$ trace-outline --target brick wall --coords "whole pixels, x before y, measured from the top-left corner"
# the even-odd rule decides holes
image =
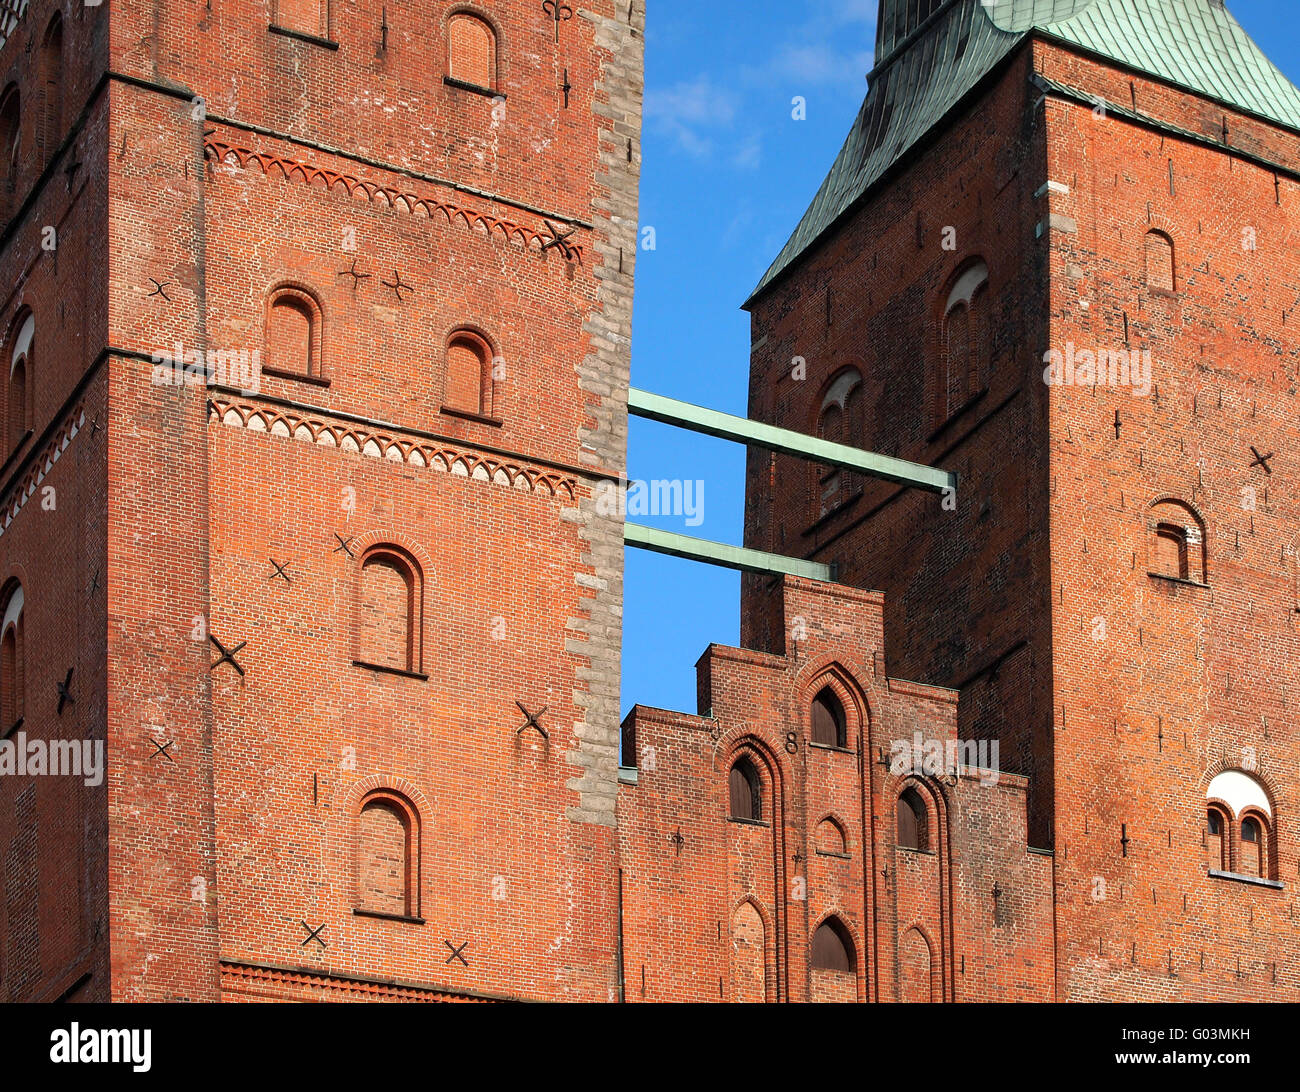
[[[6,744],[103,745],[106,739],[108,588],[107,361],[105,357],[108,108],[98,82],[107,61],[107,23],[74,5],[33,2],[0,53],[0,88],[15,82],[22,98],[16,167],[6,221],[0,228],[0,318],[7,378],[18,325],[29,312],[35,318],[35,337],[28,357],[24,425],[9,429],[0,460],[0,592],[6,599],[17,584],[23,589],[20,721],[0,726]],[[87,785],[85,777],[8,773],[0,779],[0,849],[5,879],[0,902],[0,997],[16,1001],[108,998],[107,781]],[[64,57],[79,56],[80,64],[66,66],[62,102],[57,104],[34,85],[37,73],[48,73],[44,47],[57,14],[63,18]]]
[[[34,437],[6,468],[0,487],[20,496],[56,430],[74,421],[80,470],[63,460],[45,474],[61,493],[57,514],[41,517],[31,497],[0,545],[27,590],[29,730],[107,734],[110,778],[98,791],[4,779],[0,792],[28,794],[0,820],[0,849],[15,866],[2,934],[20,957],[8,994],[155,1000],[284,995],[609,999],[616,986],[615,797],[622,557],[621,527],[593,504],[597,481],[623,475],[639,152],[642,12],[599,3],[557,26],[539,8],[488,0],[473,11],[495,37],[487,88],[447,80],[451,6],[175,2],[67,10],[66,140],[54,162],[25,167],[14,185],[27,206],[4,232],[6,323],[30,305],[45,346],[63,345],[33,384]],[[411,806],[411,913],[358,916],[358,830],[362,801],[375,790]],[[279,374],[210,388],[160,384],[154,356],[185,351],[268,351]],[[395,581],[380,598],[403,617],[367,626],[358,563],[367,547],[391,547],[415,566],[420,600],[406,605]],[[299,375],[267,338],[270,297],[281,288],[311,322],[312,375]],[[491,397],[470,408],[448,388],[447,346],[461,329],[484,346]],[[61,5],[37,0],[0,57],[28,92],[25,35]],[[59,223],[76,262],[40,250],[42,224]],[[66,662],[74,664],[75,711],[51,712]]]
[[[711,647],[700,662],[701,711],[695,716],[636,707],[624,724],[625,751],[638,765],[619,790],[619,826],[624,884],[624,962],[627,1000],[860,1000],[1047,999],[1051,997],[1050,859],[1025,849],[1026,782],[1008,774],[991,782],[971,768],[945,783],[923,783],[891,765],[895,741],[956,739],[956,694],[887,677],[877,671],[887,609],[881,595],[787,577],[779,589],[787,642],[777,654]],[[923,787],[932,814],[931,841],[920,852],[897,845],[897,797],[909,784]],[[830,747],[810,742],[811,700],[827,685],[842,697],[848,720],[848,747]],[[729,817],[728,773],[741,755],[754,762],[765,800],[760,824]],[[811,966],[812,934],[831,918],[848,936],[856,971],[848,973]],[[757,952],[762,951],[763,989],[756,980]],[[829,842],[821,825],[829,819],[838,830]]]
[[[1045,256],[1024,244],[1032,235],[1045,155],[1043,128],[1035,115],[1027,52],[1020,52],[984,96],[966,107],[941,134],[754,305],[749,416],[799,431],[812,432],[827,389],[846,368],[862,375],[862,413],[852,444],[956,472],[960,480],[954,508],[937,496],[868,480],[825,516],[813,493],[814,468],[800,460],[751,452],[747,480],[746,545],[838,564],[838,579],[853,586],[885,590],[889,674],[962,690],[963,739],[998,738],[1003,769],[1030,777],[1031,840],[1041,847],[1051,843],[1050,641],[1046,541],[1030,514],[1047,503],[1048,466],[1036,437],[1046,425],[1041,366],[1023,348],[1043,341],[1043,310],[1023,304],[1045,293]],[[931,412],[933,374],[941,348],[935,329],[953,280],[976,259],[988,265],[989,339],[986,385],[965,411],[938,423]],[[777,640],[762,578],[744,578],[741,644],[767,649]]]
[[[1294,377],[1300,352],[1290,308],[1300,289],[1293,256],[1300,206],[1300,138],[1212,104],[1042,46],[1034,64],[1045,77],[1111,104],[1107,110],[1052,94],[1042,109],[1048,135],[1048,177],[1058,184],[1043,210],[1054,224],[1039,243],[1050,260],[1050,347],[1134,349],[1151,353],[1151,391],[1145,398],[1124,387],[1053,386],[1050,401],[1050,527],[1055,697],[1058,946],[1064,998],[1295,999],[1300,981],[1288,886],[1296,875],[1295,772],[1300,760],[1288,723],[1296,648],[1295,544],[1300,528],[1286,461],[1297,445]],[[1210,780],[1224,768],[1250,771],[1272,797],[1276,889],[1206,875],[1206,798]],[[1199,522],[1204,545],[1193,544],[1192,583],[1156,577],[1153,504],[1165,498],[1184,502]],[[1143,244],[1153,229],[1173,240],[1173,292],[1148,279]],[[1274,457],[1265,470],[1251,450]]]
[[[1266,123],[1037,41],[1015,54],[986,91],[755,304],[751,415],[812,432],[827,384],[846,366],[861,370],[865,395],[856,444],[959,472],[957,504],[878,485],[823,517],[807,467],[751,455],[748,544],[838,563],[840,580],[885,591],[883,656],[890,673],[958,689],[958,736],[1000,740],[1003,766],[1029,789],[1029,846],[1020,875],[984,867],[975,853],[956,911],[972,923],[993,914],[966,954],[968,996],[1045,996],[1055,964],[1062,999],[1293,997],[1296,949],[1285,886],[1297,858],[1287,831],[1297,756],[1285,732],[1296,601],[1295,522],[1280,454],[1295,447],[1293,316],[1297,138]],[[987,384],[966,412],[935,430],[927,398],[947,346],[936,336],[951,279],[976,255],[987,263],[991,337]],[[1263,884],[1207,873],[1206,795],[1213,777],[1240,769],[1258,779],[1272,812]],[[1046,385],[1042,379],[1046,351],[1150,349],[1152,388]],[[746,578],[743,643],[781,648],[778,591],[757,578]],[[916,918],[929,939],[932,878],[938,862],[908,859],[898,872],[901,919]],[[1187,512],[1188,579],[1164,579],[1154,527],[1171,510]],[[1009,922],[1032,932],[1038,949],[1009,975],[1000,930]],[[984,841],[1011,816],[994,794],[964,816]],[[914,963],[895,974],[902,993],[924,992]],[[956,249],[941,250],[939,231],[955,227]],[[807,380],[791,378],[793,357],[807,360]],[[1173,276],[1158,265],[1172,240]]]

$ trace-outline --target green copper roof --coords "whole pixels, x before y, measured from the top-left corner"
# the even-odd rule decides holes
[[[878,61],[869,78],[869,91],[844,146],[798,227],[760,282],[750,300],[765,290],[897,161],[929,132],[1031,32],[1035,31],[1240,109],[1300,131],[1300,91],[1272,64],[1219,0],[881,0],[876,47]]]
[[[1159,78],[1293,128],[1300,128],[1300,90],[1277,69],[1219,0],[1002,0],[989,11],[995,22],[1012,32],[1036,27],[1064,41],[1115,60]]]

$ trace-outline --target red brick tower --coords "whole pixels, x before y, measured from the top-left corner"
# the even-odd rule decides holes
[[[1300,209],[1300,93],[1264,57],[1219,0],[1077,0],[1071,3],[883,0],[871,89],[851,135],[809,212],[749,303],[754,327],[750,416],[960,473],[956,503],[764,455],[750,457],[747,546],[836,563],[840,581],[883,591],[883,655],[888,674],[958,691],[957,734],[964,740],[997,739],[1003,769],[1029,779],[1029,844],[1049,852],[1057,998],[1297,998],[1300,962],[1289,889],[1298,875],[1296,689],[1300,504],[1294,486]],[[778,652],[788,644],[789,607],[762,578],[745,582],[742,644]],[[987,846],[1015,837],[1005,813],[983,828]],[[1021,897],[1014,882],[997,882],[1003,909]]]
[[[6,888],[0,907],[0,995],[11,999],[460,998],[492,996],[608,1000],[617,986],[614,844],[622,546],[620,524],[596,511],[594,484],[623,470],[639,148],[642,6],[485,0],[476,3],[172,0],[156,4],[6,3],[15,13],[3,49],[5,353],[15,359],[6,391],[1,551],[6,609],[5,711],[29,737],[107,741],[108,779],[97,788],[68,777],[0,778],[0,841]]]

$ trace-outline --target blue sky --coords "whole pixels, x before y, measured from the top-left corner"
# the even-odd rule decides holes
[[[829,167],[860,105],[873,52],[877,0],[651,0],[646,31],[646,81],[640,223],[655,230],[655,249],[638,257],[632,372],[635,386],[744,416],[746,412],[749,320],[740,306],[788,237]],[[695,662],[710,642],[739,643],[739,574],[631,549],[627,553],[622,707],[642,704],[695,712]],[[645,517],[638,520],[720,542],[741,542],[745,450],[734,445],[633,418],[629,443],[629,475],[634,479],[703,480],[703,523],[690,527],[681,519]],[[1292,81],[1300,83],[1300,38],[1295,29],[1295,0],[1229,0],[1229,9]],[[792,119],[792,99],[806,99],[806,121]]]

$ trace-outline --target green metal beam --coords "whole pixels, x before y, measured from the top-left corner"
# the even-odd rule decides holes
[[[627,522],[624,526],[625,544],[650,551],[742,571],[771,575],[792,575],[827,582],[832,580],[830,565],[700,539],[643,525]]]
[[[875,478],[938,493],[956,489],[958,476],[954,473],[828,441],[632,388],[629,392],[628,413],[639,417],[681,427],[704,434],[806,459],[824,465],[837,467]]]

